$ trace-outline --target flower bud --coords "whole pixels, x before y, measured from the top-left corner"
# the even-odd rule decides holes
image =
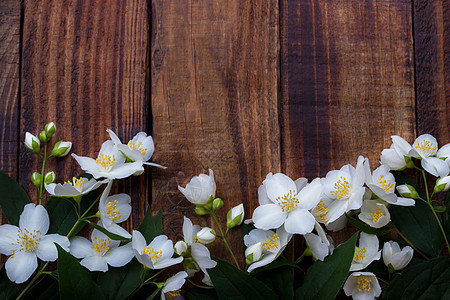
[[[196,206],[195,211],[196,214],[199,215],[205,215],[209,214],[209,211],[203,207],[201,206]]]
[[[51,138],[56,131],[56,125],[52,122],[51,122],[45,125],[45,132],[47,137],[50,138]]]
[[[237,206],[236,206],[229,210],[229,212],[227,214],[227,229],[230,229],[239,225],[243,222],[244,216],[244,208],[242,203]]]
[[[221,198],[217,198],[213,200],[213,210],[215,211],[219,209],[223,206],[223,200]]]
[[[197,234],[197,240],[201,243],[206,245],[211,243],[214,242],[215,238],[216,238],[216,234],[214,230],[208,227],[203,227]]]
[[[419,195],[414,187],[408,184],[404,184],[396,187],[397,191],[399,192],[401,196],[414,199],[418,199],[419,197]]]
[[[394,270],[400,270],[404,268],[408,265],[411,260],[413,256],[413,250],[411,247],[407,246],[402,249],[401,250],[397,242],[389,241],[384,244],[382,253],[384,264],[387,266],[392,265]]]
[[[46,173],[44,177],[44,181],[46,184],[50,184],[54,182],[56,178],[56,176],[54,172],[52,171],[47,173]]]
[[[174,249],[175,253],[181,256],[183,256],[187,254],[188,250],[188,245],[183,241],[179,241],[175,244]]]
[[[246,264],[249,265],[255,262],[260,260],[262,256],[262,243],[260,242],[257,243],[252,245],[246,248],[245,252]]]
[[[450,176],[445,176],[447,177],[439,178],[437,179],[436,184],[434,188],[434,193],[443,192],[445,192],[449,190],[450,188]]]
[[[407,156],[404,156],[404,159],[406,164],[406,168],[415,168],[415,166],[414,162],[411,157]]]
[[[188,258],[185,258],[182,263],[185,270],[188,274],[188,277],[190,277],[200,270],[199,266],[198,265],[192,257]]]
[[[63,157],[67,155],[69,152],[72,146],[72,143],[70,142],[58,141],[54,146],[54,147],[51,153],[51,156],[59,157]]]
[[[34,153],[39,154],[40,150],[40,143],[39,139],[30,133],[28,132],[26,132],[25,137],[25,141],[24,143],[27,149],[28,149]]]
[[[215,198],[216,186],[214,179],[214,175],[212,170],[209,170],[209,176],[204,174],[200,174],[199,176],[194,176],[186,186],[185,188],[178,186],[179,191],[184,194],[188,201],[194,204],[199,205],[204,205],[211,201]]]
[[[46,134],[45,131],[41,131],[41,133],[39,135],[39,139],[41,142],[46,143],[48,140],[49,139]]]
[[[34,172],[31,177],[31,180],[34,185],[39,188],[42,182],[42,175],[36,172]]]

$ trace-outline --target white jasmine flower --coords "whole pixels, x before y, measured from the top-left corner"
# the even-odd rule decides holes
[[[413,256],[413,251],[412,247],[406,246],[401,250],[398,243],[393,241],[389,241],[384,244],[382,253],[383,257],[384,264],[388,267],[390,263],[395,270],[400,270],[404,268],[408,265],[411,260]]]
[[[372,192],[381,199],[391,204],[403,206],[412,206],[415,204],[415,200],[410,198],[396,197],[395,190],[396,182],[394,177],[387,166],[382,165],[372,172],[374,173],[371,175],[370,169],[370,165],[367,157],[364,162],[365,173],[366,183]]]
[[[181,288],[184,284],[188,275],[185,271],[181,271],[171,277],[165,282],[161,292],[161,300],[165,300],[167,295],[168,299],[185,299],[181,296],[180,292]]]
[[[280,256],[284,250],[286,246],[292,237],[292,234],[287,233],[283,227],[279,227],[275,232],[271,230],[254,229],[244,236],[244,242],[245,246],[250,247],[258,243],[262,243],[262,250],[263,254],[261,259],[253,263],[248,267],[247,271],[250,272],[257,268],[264,266],[272,262]]]
[[[227,228],[230,229],[239,225],[242,224],[244,217],[244,208],[242,203],[238,205],[229,210],[229,212],[227,214]]]
[[[166,235],[160,235],[154,238],[152,242],[148,246],[144,237],[139,231],[133,231],[132,240],[132,248],[134,249],[137,260],[142,264],[151,269],[162,269],[182,262],[184,257],[172,258],[174,250],[172,241],[168,239]]]
[[[332,223],[345,213],[351,210],[359,209],[362,204],[362,200],[366,189],[363,186],[365,179],[364,167],[363,164],[364,159],[361,155],[358,160],[356,169],[349,164],[344,166],[339,170],[334,170],[327,173],[326,178],[322,179],[323,189],[323,197],[333,201],[326,207],[328,209],[324,216],[326,223],[324,224]]]
[[[142,161],[144,164],[166,169],[166,167],[160,165],[152,162],[148,162],[152,156],[154,152],[154,143],[152,137],[147,135],[145,132],[140,132],[135,135],[132,140],[131,140],[125,145],[121,142],[117,135],[111,130],[107,129],[106,131],[108,132],[113,142],[117,147],[120,152],[130,161]]]
[[[327,236],[325,232],[319,223],[316,223],[315,228],[318,234],[318,235],[311,233],[304,235],[306,241],[308,246],[312,253],[314,258],[323,261],[325,257],[333,253],[334,248],[331,237]]]
[[[376,277],[373,273],[367,272],[354,272],[348,277],[343,287],[346,296],[351,296],[355,300],[365,300],[374,299],[380,295],[382,290]]]
[[[83,258],[79,263],[91,271],[97,271],[106,272],[108,269],[108,265],[115,267],[121,267],[129,263],[135,254],[130,243],[119,247],[120,241],[110,239],[110,238],[100,231],[94,228],[91,235],[91,241],[83,237],[77,236],[71,239],[70,249],[70,253],[77,258]]]
[[[111,140],[109,140],[103,143],[99,153],[97,159],[93,159],[88,157],[82,157],[72,153],[72,157],[74,157],[82,169],[96,178],[104,177],[108,179],[121,179],[133,175],[134,173],[143,171],[142,161],[138,161],[130,163],[125,163],[125,157],[120,152]]]
[[[31,203],[24,206],[24,209],[19,219],[19,227],[8,224],[0,225],[0,254],[10,256],[5,264],[6,273],[9,279],[18,284],[26,281],[33,273],[37,267],[37,257],[43,261],[55,261],[58,256],[57,248],[54,243],[58,243],[64,250],[69,251],[69,242],[68,238],[57,234],[46,234],[49,228],[49,217],[45,208],[41,205],[36,205]]]
[[[381,251],[378,251],[379,243],[378,239],[376,235],[372,235],[361,232],[359,240],[359,247],[355,247],[355,251],[353,260],[349,271],[356,271],[361,270],[367,267],[371,263],[375,260],[379,260],[381,256]]]
[[[214,242],[215,238],[216,238],[215,231],[212,229],[208,227],[203,227],[197,234],[197,239],[200,243],[205,245]]]
[[[393,143],[389,149],[385,149],[383,150],[380,158],[381,164],[386,166],[390,168],[390,170],[403,170],[406,166],[405,156],[408,157],[412,156],[409,153],[412,148],[409,143],[399,136],[394,135],[390,137],[392,138]]]
[[[266,230],[276,228],[284,225],[285,230],[289,233],[305,234],[312,231],[316,220],[309,210],[315,207],[319,203],[322,186],[319,178],[314,179],[310,184],[301,185],[301,191],[298,191],[296,183],[287,176],[281,173],[273,174],[269,173],[263,183],[263,187],[258,190],[266,195],[259,195],[260,202],[265,203],[256,208],[253,214],[252,219],[257,228]]]
[[[421,159],[421,164],[424,170],[436,177],[446,177],[449,173],[449,165],[444,161],[436,157],[438,146],[437,140],[429,134],[423,134],[417,138],[413,144],[413,146],[409,153],[411,157],[412,156]]]
[[[388,224],[391,220],[389,211],[383,203],[379,201],[375,200],[365,200],[361,208],[361,212],[358,216],[360,220],[374,228],[380,228]]]
[[[72,181],[67,181],[63,184],[57,184],[53,183],[49,184],[45,184],[45,187],[48,193],[54,196],[59,197],[75,197],[84,195],[96,189],[103,184],[109,182],[107,180],[98,181],[94,179],[87,180],[89,179],[81,177],[79,178],[73,177]]]
[[[214,180],[214,176],[213,171],[209,168],[209,176],[204,174],[200,174],[199,176],[194,176],[186,186],[185,188],[178,186],[179,191],[186,197],[188,201],[194,204],[199,205],[203,205],[207,203],[211,197],[214,198],[216,190],[216,184]]]

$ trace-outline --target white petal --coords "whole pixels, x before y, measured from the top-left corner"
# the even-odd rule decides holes
[[[414,206],[415,204],[415,200],[410,198],[397,197],[397,203],[396,201],[395,205],[404,206]]]
[[[7,256],[11,255],[11,251],[17,247],[13,246],[13,244],[17,242],[16,241],[18,235],[19,227],[8,224],[5,224],[0,226],[0,254],[9,255]]]
[[[148,162],[144,161],[143,164],[152,166],[157,167],[163,169],[167,169],[167,167],[163,166],[162,165],[150,162]]]
[[[264,185],[260,185],[258,189],[258,200],[260,205],[270,204],[273,203],[268,197],[267,194],[266,189]]]
[[[327,223],[331,223],[333,222],[343,215],[347,210],[348,205],[348,201],[334,200],[336,201],[331,202],[331,203],[328,208],[329,210],[327,214],[325,216],[327,219]]]
[[[396,196],[394,192],[390,193],[386,193],[382,188],[376,185],[372,184],[368,184],[368,186],[372,192],[385,201],[392,204],[396,204],[397,200],[398,197]]]
[[[183,261],[183,257],[179,257],[177,258],[171,258],[163,259],[165,260],[160,259],[154,264],[154,268],[156,269],[160,269],[168,267],[182,262]]]
[[[132,247],[131,243],[126,244],[126,245],[115,248],[110,249],[104,256],[108,264],[114,267],[121,267],[129,263],[134,256],[135,254]]]
[[[138,231],[134,230],[132,236],[132,248],[139,252],[143,250],[147,245],[146,241],[143,235]]]
[[[80,264],[85,267],[89,270],[92,271],[97,271],[106,272],[108,269],[108,265],[105,258],[101,256],[93,255],[95,256],[89,256],[85,258],[80,261]]]
[[[81,169],[92,175],[95,178],[105,177],[103,174],[102,170],[96,162],[96,160],[92,158],[79,156],[73,153],[72,152],[72,156],[77,162],[80,165]]]
[[[323,243],[321,238],[317,235],[311,233],[307,233],[309,234],[304,235],[306,241],[314,256],[319,260],[323,261],[326,256],[327,256],[329,251],[328,246],[324,243]]]
[[[210,253],[207,247],[203,245],[198,243],[195,243],[191,246],[192,256],[198,264],[201,269],[206,269],[213,268],[218,264],[210,258]]]
[[[74,257],[79,258],[83,258],[87,256],[91,256],[96,254],[96,251],[91,247],[92,243],[87,239],[83,237],[78,236],[74,237],[70,240],[70,252]]]
[[[183,286],[188,275],[185,271],[181,271],[179,272],[167,280],[162,290],[162,293],[166,293],[166,292],[179,290]]]
[[[114,179],[122,179],[128,177],[132,175],[136,172],[143,171],[144,169],[142,165],[142,161],[136,161],[136,162],[120,164],[121,165],[115,165],[108,174],[107,178]]]
[[[281,196],[288,194],[291,190],[295,196],[297,193],[296,186],[293,180],[284,174],[280,173],[272,175],[271,179],[266,179],[263,183],[266,187],[266,191],[269,198],[272,202],[276,203],[276,199]]]
[[[355,172],[352,177],[351,188],[353,190],[362,186],[365,182],[365,172],[363,162],[364,164],[364,158],[363,156],[359,156],[358,158],[357,165],[355,171]]]
[[[125,238],[130,238],[132,237],[125,229],[118,225],[114,223],[111,224],[111,225],[107,227],[105,226],[104,228],[108,231],[110,232],[118,235]]]
[[[288,213],[287,212],[283,212],[280,206],[276,204],[268,204],[257,207],[254,211],[252,218],[254,222],[254,226],[257,228],[266,230],[280,227],[285,221]]]
[[[44,261],[55,261],[58,256],[58,252],[55,243],[61,246],[64,250],[68,252],[70,243],[67,237],[56,234],[50,234],[42,237],[36,250],[36,254],[38,258]]]
[[[28,252],[20,251],[6,261],[5,266],[6,272],[9,279],[14,282],[18,284],[27,281],[36,269],[38,265],[36,255],[32,252]]]
[[[368,158],[365,158],[364,161],[364,163],[365,179],[366,184],[372,184],[373,182],[373,180],[370,168],[370,164]]]
[[[118,137],[112,130],[108,129],[106,130],[109,134],[111,139],[115,145],[117,145],[122,144],[119,138]]]
[[[244,245],[248,247],[255,244],[259,242],[265,242],[267,236],[275,235],[275,232],[271,231],[272,230],[253,229],[248,234],[244,236]]]
[[[322,191],[322,186],[320,178],[316,178],[309,184],[300,191],[298,195],[300,202],[298,207],[304,209],[309,210],[315,207],[319,203]]]
[[[399,136],[393,135],[391,138],[393,142],[393,148],[401,155],[406,156],[412,148],[412,146],[405,140]]]
[[[40,231],[41,234],[44,235],[47,233],[49,226],[49,217],[47,212],[45,208],[41,205],[36,205],[32,203],[25,205],[24,210],[20,216],[19,223],[19,228],[23,229],[27,229],[29,231],[34,231],[32,230]]]
[[[406,163],[404,159],[404,157],[400,156],[396,150],[394,149],[384,149],[381,154],[380,159],[381,164],[385,165],[391,169],[392,170],[398,170],[402,169],[406,167]]]
[[[276,254],[271,254],[264,255],[261,260],[258,261],[253,263],[248,267],[247,272],[251,272],[255,269],[269,264],[274,261],[277,257]]]
[[[301,177],[296,180],[295,179],[295,183],[297,191],[298,192],[299,192],[307,185],[308,181],[306,178]]]
[[[449,168],[448,164],[444,161],[438,158],[434,157],[426,157],[428,158],[423,158],[421,162],[422,167],[429,173],[437,177],[442,177],[440,178],[447,176],[449,173]]]
[[[289,214],[284,225],[285,230],[289,233],[296,234],[303,234],[310,233],[314,228],[315,223],[315,219],[313,215],[307,210],[299,208],[289,213]]]

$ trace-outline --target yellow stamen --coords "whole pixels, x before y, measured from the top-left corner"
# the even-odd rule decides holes
[[[116,220],[121,218],[121,213],[119,209],[117,207],[118,201],[116,200],[113,201],[115,202],[108,202],[106,206],[105,210],[108,216],[112,218],[112,220]]]
[[[170,299],[171,300],[175,299],[180,296],[180,291],[182,290],[173,290],[175,291],[170,291],[166,293],[165,294],[166,299]]]
[[[140,254],[144,254],[148,255],[151,259],[154,264],[162,255],[162,251],[155,251],[150,245],[146,247],[140,252]]]
[[[371,216],[372,220],[374,223],[378,221],[380,218],[384,216],[384,215],[381,209],[380,208],[376,208],[375,210],[370,213],[370,218]]]
[[[422,151],[427,153],[429,155],[427,156],[434,155],[437,149],[437,145],[436,145],[429,141],[425,140],[420,142],[416,141],[414,145],[414,148]]]
[[[142,144],[143,146],[142,142],[138,142],[138,143],[130,141],[128,143],[128,147],[133,150],[137,150],[140,151],[143,156],[146,154],[147,150],[147,148],[141,148]]]
[[[336,190],[331,191],[330,194],[336,196],[338,200],[342,198],[347,197],[350,195],[350,185],[346,178],[342,176],[340,176],[340,178],[334,185],[334,189]]]
[[[115,165],[115,161],[116,161],[114,153],[111,157],[111,155],[107,155],[100,153],[98,156],[97,160],[96,158],[96,163],[101,165],[104,169],[111,167]]]
[[[197,235],[196,234],[193,238],[192,243],[200,243],[201,245],[201,243],[198,239]]]
[[[324,216],[328,213],[329,209],[324,207],[325,204],[323,200],[320,200],[320,201],[316,207],[315,210],[316,213],[318,213],[318,215],[316,215],[316,219],[317,218],[324,221],[326,224],[328,221],[328,219]]]
[[[298,198],[296,198],[293,190],[291,190],[287,193],[289,194],[286,194],[277,198],[276,200],[281,207],[283,212],[290,212],[296,209],[299,203],[299,202]]]
[[[270,250],[271,249],[276,248],[279,246],[279,242],[278,242],[280,239],[278,235],[279,234],[274,234],[276,235],[266,235],[266,239],[264,243],[262,243],[262,248],[266,250]]]
[[[394,191],[394,183],[393,183],[389,180],[383,179],[385,175],[381,174],[379,179],[377,183],[378,186],[382,188],[385,192],[389,193]]]
[[[366,254],[366,248],[364,247],[360,249],[357,247],[355,247],[355,251],[353,260],[358,262],[359,261],[365,258],[366,257],[365,252]]]
[[[19,229],[16,241],[16,243],[13,242],[12,245],[17,244],[19,251],[32,252],[34,252],[37,248],[41,239],[40,237],[42,233],[38,230],[33,230],[33,232],[31,232],[26,229]],[[13,249],[11,252],[11,257],[16,253]]]
[[[367,291],[367,292],[371,291],[371,287],[370,282],[371,284],[371,278],[363,277],[359,277],[357,280],[357,287],[358,291],[362,292],[363,291]]]
[[[99,239],[95,236],[94,236],[91,247],[92,249],[96,250],[96,251],[99,255],[104,256],[109,249],[109,245],[111,242],[111,238]]]
[[[79,178],[73,177],[72,181],[69,181],[71,180],[64,182],[71,185],[76,189],[79,191],[82,191],[83,188],[85,183],[85,179],[83,178]]]

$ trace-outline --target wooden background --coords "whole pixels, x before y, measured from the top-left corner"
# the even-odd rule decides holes
[[[1,0],[0,6],[0,168],[18,181],[37,200],[29,180],[37,160],[23,145],[25,132],[29,131],[37,135],[48,121],[54,121],[59,127],[55,138],[73,141],[72,153],[95,157],[110,127],[125,141],[141,130],[154,136],[156,148],[152,161],[167,166],[167,170],[147,169],[144,176],[121,181],[115,190],[130,193],[134,210],[126,229],[136,228],[149,204],[154,212],[164,208],[164,232],[175,241],[182,238],[183,215],[190,217],[195,224],[212,225],[206,218],[194,216],[193,208],[177,189],[177,185],[184,185],[195,175],[213,168],[217,184],[217,194],[226,202],[220,216],[223,221],[228,208],[243,202],[249,219],[257,204],[257,189],[268,172],[283,172],[295,179],[302,176],[312,179],[348,163],[356,164],[358,155],[368,156],[375,168],[381,150],[390,146],[392,133],[400,135],[411,143],[418,134],[432,133],[442,145],[449,142],[450,110],[450,0],[403,0],[265,0],[191,0],[65,1]],[[47,165],[56,171],[59,183],[81,172],[73,158],[69,157]],[[217,257],[227,256],[219,242],[214,251]],[[240,245],[240,232],[231,232],[234,245]]]

